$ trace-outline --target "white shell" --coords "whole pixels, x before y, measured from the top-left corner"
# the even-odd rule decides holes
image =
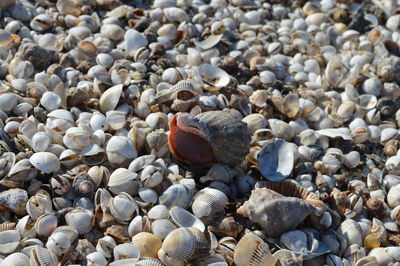
[[[294,160],[294,156],[292,150],[289,146],[288,143],[282,140],[278,140],[274,142],[266,145],[258,154],[258,160],[259,168],[263,176],[267,179],[271,181],[280,181],[286,178],[291,172],[293,168]]]
[[[35,153],[30,157],[30,161],[33,166],[39,170],[45,173],[49,173],[56,172],[60,169],[60,162],[58,158],[54,154],[47,152],[37,152],[39,153]]]
[[[123,86],[121,83],[120,85],[116,85],[108,89],[104,92],[100,98],[100,110],[104,113],[108,112],[106,111],[114,110],[117,106],[119,99],[122,93]]]
[[[228,85],[230,81],[230,77],[228,73],[227,73],[223,70],[210,64],[204,64],[199,67],[198,71],[200,76],[203,80],[204,81],[212,86],[220,88]]]
[[[194,227],[198,229],[202,232],[204,232],[205,228],[205,226],[203,222],[191,213],[183,208],[181,207],[173,207],[170,211],[171,218],[175,224],[176,224],[180,227]]]
[[[21,239],[20,233],[18,231],[14,230],[5,230],[7,231],[0,232],[0,249],[2,254],[9,254],[13,252],[18,246]]]
[[[59,108],[61,104],[61,98],[56,93],[52,92],[45,92],[42,96],[40,102],[40,103],[46,110],[51,111],[55,110]]]
[[[129,55],[134,56],[136,52],[139,48],[147,46],[148,42],[146,36],[143,34],[133,29],[131,29],[126,32],[124,37],[125,47]]]

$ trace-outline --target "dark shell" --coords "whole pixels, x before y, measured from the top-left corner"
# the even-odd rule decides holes
[[[235,117],[228,111],[210,111],[194,116],[184,113],[179,113],[174,116],[170,123],[170,127],[169,144],[171,151],[179,160],[186,161],[194,165],[209,166],[216,163],[225,164],[229,166],[234,167],[242,163],[249,150],[249,145],[251,137],[248,131],[247,124]]]

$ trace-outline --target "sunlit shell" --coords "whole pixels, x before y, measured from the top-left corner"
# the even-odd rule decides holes
[[[108,159],[112,164],[118,165],[122,165],[126,163],[131,159],[133,159],[137,157],[137,152],[133,142],[129,139],[127,137],[121,136],[113,136],[109,141],[106,147],[106,151]]]
[[[209,64],[204,64],[199,67],[198,71],[200,76],[203,80],[205,82],[210,85],[214,87],[220,88],[228,85],[230,81],[230,76],[223,70],[219,68]]]
[[[9,265],[24,266],[29,266],[29,257],[26,255],[22,253],[16,252],[18,253],[13,253],[8,256],[1,261],[0,265],[3,266]]]
[[[116,260],[120,260],[130,258],[139,259],[140,253],[139,249],[132,244],[130,243],[125,243],[116,246],[113,251],[114,259]]]
[[[108,183],[108,187],[111,192],[117,195],[121,192],[126,192],[133,195],[137,193],[139,188],[139,183],[136,179],[137,175],[136,173],[133,173],[124,168],[118,168],[111,174]]]
[[[174,223],[180,227],[194,227],[203,232],[204,232],[205,228],[205,226],[203,222],[191,213],[181,207],[172,207],[170,211],[171,218]]]
[[[110,204],[110,212],[116,220],[117,220],[122,223],[126,223],[130,221],[134,215],[139,213],[139,209],[135,201],[129,194],[122,192],[117,195],[117,196],[113,198]]]
[[[49,214],[43,214],[42,216],[38,217],[35,223],[35,230],[37,233],[39,235],[47,237],[50,236],[50,235],[57,227],[58,220],[56,216]]]
[[[20,242],[21,237],[18,231],[14,230],[8,230],[6,231],[0,232],[0,241],[1,253],[4,254],[9,254],[13,252],[19,245],[19,240]]]
[[[193,192],[188,186],[180,184],[174,184],[168,188],[160,195],[159,199],[159,203],[164,205],[168,208],[171,208],[175,206],[186,208],[192,200]]]
[[[18,215],[24,215],[26,212],[25,207],[28,200],[28,194],[25,190],[17,188],[12,188],[14,189],[9,189],[0,193],[0,204],[4,206],[11,211],[17,214]]]
[[[162,240],[164,240],[167,235],[177,228],[170,220],[166,219],[158,219],[154,221],[151,223],[152,233],[158,237]]]
[[[45,173],[49,173],[56,172],[60,169],[60,162],[58,158],[54,154],[47,152],[38,152],[34,154],[30,157],[30,161],[33,166],[39,170]]]
[[[117,105],[122,92],[123,86],[124,85],[116,85],[106,90],[102,95],[99,102],[100,104],[100,109],[104,114],[108,111],[113,110],[115,109]]]
[[[45,248],[39,246],[35,246],[31,251],[30,258],[30,265],[37,266],[45,265],[52,266],[56,266],[58,265],[58,261],[57,256]]]
[[[90,211],[83,209],[79,208],[75,208],[69,212],[65,215],[65,219],[68,225],[72,226],[75,229],[81,234],[83,234],[89,232],[92,228],[94,224],[94,214]]]
[[[274,142],[266,145],[258,154],[258,162],[259,168],[261,172],[265,178],[271,181],[280,181],[286,178],[291,172],[293,168],[294,160],[293,153],[287,142],[282,140],[278,140]]]
[[[157,254],[162,245],[162,243],[161,239],[154,235],[150,233],[145,232],[141,232],[132,237],[132,244],[140,250],[140,256],[143,257],[158,258]]]
[[[226,195],[222,192],[216,189],[208,188],[199,191],[194,197],[191,207],[193,214],[197,217],[202,220],[211,222],[216,218],[224,215],[225,211],[224,209],[227,203],[228,203],[228,199]]]
[[[107,265],[107,261],[103,254],[99,252],[94,252],[92,253],[91,253],[86,256],[87,260],[87,265],[90,266],[105,266]]]
[[[239,266],[243,266],[247,265],[251,266],[272,265],[273,261],[272,255],[267,244],[260,238],[256,235],[252,233],[246,233],[240,240],[237,244],[234,250],[234,258],[235,264]]]

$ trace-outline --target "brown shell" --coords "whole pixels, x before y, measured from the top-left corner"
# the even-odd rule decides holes
[[[294,183],[286,181],[277,182],[263,181],[259,181],[255,186],[255,188],[260,188],[265,187],[279,193],[280,194],[287,197],[295,197],[300,198],[306,200],[319,200],[319,199],[318,195]]]
[[[175,150],[175,141],[174,136],[177,131],[183,131],[177,126],[180,124],[185,126],[185,129],[194,129],[198,133],[184,132],[193,135],[197,135],[205,139],[206,145],[209,144],[214,154],[215,160],[216,161],[210,164],[218,163],[225,164],[234,167],[242,163],[242,162],[249,151],[249,146],[251,139],[246,123],[242,122],[228,111],[210,111],[194,116],[184,113],[179,113],[175,115],[170,124],[171,132],[169,138],[169,143],[172,153],[180,160],[191,162],[191,158],[183,158],[177,154],[180,151]],[[189,143],[185,143],[183,147],[188,146],[192,151],[194,146]]]

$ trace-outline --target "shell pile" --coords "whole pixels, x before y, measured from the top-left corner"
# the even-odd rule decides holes
[[[204,0],[0,0],[0,266],[56,265],[251,266],[327,265],[332,266],[369,265],[400,266],[400,5],[396,0],[324,0],[318,1]]]

